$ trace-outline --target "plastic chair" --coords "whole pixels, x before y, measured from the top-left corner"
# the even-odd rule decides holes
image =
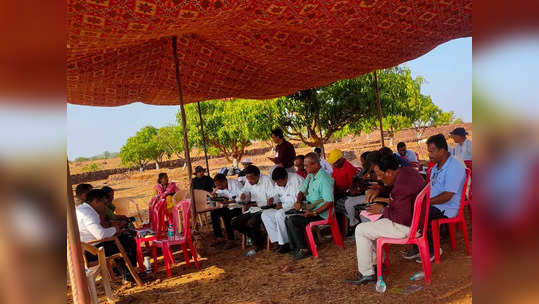
[[[207,217],[208,211],[209,213],[212,209],[208,206],[206,199],[206,197],[210,196],[210,193],[207,191],[198,189],[194,189],[194,203],[196,207],[197,218],[200,225],[201,226],[203,226],[209,224],[209,221]],[[202,215],[204,215],[204,219],[203,220]]]
[[[466,169],[466,176],[462,192],[460,204],[459,211],[456,217],[452,218],[445,218],[433,220],[431,221],[431,225],[433,241],[433,247],[435,259],[435,263],[440,263],[440,255],[439,251],[440,247],[440,234],[439,229],[440,225],[444,224],[448,224],[449,229],[451,246],[452,250],[456,250],[456,246],[455,225],[458,224],[462,231],[468,255],[471,254],[470,250],[469,239],[466,222],[464,215],[464,203],[466,195],[466,190],[469,178],[470,178],[471,172],[469,169]]]
[[[151,205],[149,212],[150,226],[144,226],[140,229],[136,229],[137,235],[135,236],[137,255],[137,262],[141,271],[144,271],[142,248],[142,243],[144,243],[146,248],[150,247],[150,242],[156,240],[160,236],[165,235],[167,227],[165,223],[164,216],[165,218],[166,201],[163,200]]]
[[[430,283],[431,272],[432,272],[427,238],[425,233],[428,226],[428,212],[430,204],[430,183],[417,195],[414,205],[414,211],[409,236],[406,238],[399,239],[391,238],[379,238],[376,240],[377,252],[377,277],[382,276],[382,250],[385,249],[386,255],[385,262],[386,270],[388,270],[389,263],[389,259],[387,247],[390,244],[414,244],[418,246],[422,262],[423,270],[425,274],[425,283]],[[420,237],[417,237],[422,214],[424,216],[423,219],[422,233]]]
[[[138,206],[138,204],[131,199],[127,198],[117,198],[112,201],[112,204],[116,207],[115,212],[115,213],[127,216],[133,216],[137,217],[140,221],[142,224],[143,220]]]
[[[156,248],[161,247],[165,265],[167,277],[171,277],[171,264],[174,264],[174,259],[169,246],[180,245],[182,249],[187,268],[190,266],[190,260],[187,245],[193,257],[196,269],[199,270],[199,265],[196,251],[193,244],[190,226],[190,215],[191,200],[183,200],[175,205],[173,209],[173,220],[177,225],[183,223],[183,235],[179,235],[176,228],[174,231],[174,236],[171,238],[167,237],[158,239],[152,242],[152,248],[154,267],[155,272],[157,269],[157,253]],[[181,209],[183,221],[180,223],[179,211]]]
[[[306,233],[308,244],[313,254],[313,258],[318,258],[318,254],[312,231],[313,227],[324,225],[329,225],[334,239],[335,244],[343,249],[344,249],[344,244],[341,235],[338,222],[334,213],[334,208],[332,205],[328,210],[328,218],[319,221],[315,221],[310,223],[306,226]]]
[[[464,202],[464,205],[468,207],[468,209],[470,216],[470,221],[472,218],[472,205],[471,207],[472,201],[472,160],[466,160],[464,162],[466,166],[470,171],[470,179],[469,186],[466,198]]]
[[[97,304],[98,303],[97,292],[95,283],[97,278],[97,275],[101,275],[101,280],[104,286],[106,298],[109,303],[115,303],[118,299],[113,295],[110,282],[111,280],[107,265],[106,259],[103,247],[99,248],[85,243],[81,243],[82,248],[84,253],[86,251],[93,255],[97,255],[98,261],[97,265],[89,266],[87,261],[85,255],[83,254],[86,269],[86,275],[88,282],[88,286],[92,303]]]

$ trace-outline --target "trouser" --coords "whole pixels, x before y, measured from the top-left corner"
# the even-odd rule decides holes
[[[231,224],[232,218],[241,214],[241,208],[228,209],[230,208],[225,207],[214,210],[210,212],[212,223],[214,233],[215,237],[223,237],[223,235],[220,223],[220,218],[223,218],[224,223],[227,236],[228,240],[234,240],[234,230]]]
[[[346,212],[346,216],[348,217],[350,226],[354,226],[360,223],[356,217],[356,213],[355,206],[366,203],[365,202],[365,195],[359,195],[361,196],[349,197],[348,197],[344,203],[344,205]]]
[[[321,216],[306,217],[299,215],[291,215],[286,218],[285,222],[289,238],[290,247],[292,250],[301,249],[307,249],[307,246],[305,238],[305,228],[310,222],[322,220]]]
[[[261,217],[269,237],[271,242],[278,242],[279,245],[283,245],[289,242],[289,239],[285,222],[286,217],[284,209],[275,210],[275,209],[264,210]]]
[[[122,234],[117,237],[123,247],[128,258],[132,265],[136,265],[137,261],[136,256],[136,242],[134,238],[130,235],[126,235]],[[100,248],[103,247],[105,251],[105,256],[110,256],[120,252],[114,241],[108,241],[106,242],[99,243],[93,246]],[[130,274],[125,264],[123,259],[119,258],[115,259],[115,261],[124,280],[128,280],[130,278]],[[87,252],[85,252],[86,257],[88,261],[96,261],[98,257]]]
[[[444,215],[444,211],[442,211],[436,207],[431,205],[429,209],[429,223],[427,229],[427,236],[429,248],[429,253],[433,255],[433,247],[432,232],[430,222],[437,219],[447,218],[448,217]]]
[[[398,239],[408,237],[410,227],[393,222],[385,217],[376,221],[361,223],[356,226],[355,233],[356,249],[358,268],[359,272],[364,276],[373,275],[374,273],[373,267],[376,263],[376,239],[381,237],[398,238]]]
[[[262,222],[261,218],[262,212],[257,212],[255,213],[245,213],[240,215],[233,218],[231,222],[232,227],[241,233],[249,237],[253,240],[254,245],[256,246],[257,250],[261,250],[264,246],[265,238],[265,234],[261,231],[260,226]]]

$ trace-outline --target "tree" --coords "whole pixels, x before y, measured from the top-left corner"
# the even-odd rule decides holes
[[[181,154],[184,150],[183,143],[183,137],[182,128],[177,125],[170,125],[157,129],[156,139],[161,148],[169,159],[174,155],[181,159]]]
[[[135,165],[142,169],[148,163],[153,160],[155,160],[157,169],[159,169],[159,164],[165,152],[163,148],[157,143],[157,129],[152,126],[146,126],[138,131],[135,136],[128,138],[126,144],[121,148],[120,155],[123,164],[128,165]]]
[[[341,80],[328,86],[300,91],[294,94],[277,100],[277,108],[279,112],[278,121],[279,125],[283,126],[284,130],[292,139],[299,140],[311,147],[321,147],[337,132],[351,123],[365,119],[372,115],[373,109],[372,101],[374,96],[374,91],[368,88],[368,79],[364,77]]]
[[[217,151],[221,152],[228,161],[232,161],[232,159],[241,160],[244,154],[246,147],[250,145],[253,140],[269,139],[271,130],[275,125],[275,100],[254,100],[232,99],[227,101],[219,100],[208,101],[200,103],[204,124],[204,130],[206,137],[202,138],[198,113],[198,109],[196,104],[190,104],[185,107],[189,140],[199,149],[203,147],[204,140],[209,147],[209,153],[214,155]],[[181,127],[181,116],[178,112],[177,119]]]

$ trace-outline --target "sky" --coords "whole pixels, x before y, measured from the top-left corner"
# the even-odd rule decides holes
[[[67,104],[67,148],[68,158],[72,160],[81,156],[87,157],[97,155],[105,151],[118,152],[130,136],[134,135],[141,127],[151,125],[157,128],[175,123],[178,106],[163,106],[147,105],[140,103],[134,103],[129,105],[117,107],[98,107],[82,106]],[[437,47],[428,53],[416,59],[406,63],[411,70],[413,77],[420,75],[427,81],[422,87],[422,93],[431,96],[434,103],[445,111],[454,111],[457,117],[461,118],[466,122],[472,122],[472,38],[463,38],[450,41]]]

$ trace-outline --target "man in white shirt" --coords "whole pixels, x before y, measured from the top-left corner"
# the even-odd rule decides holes
[[[245,170],[247,182],[244,185],[240,199],[243,203],[250,202],[246,206],[247,210],[242,214],[232,219],[232,227],[252,239],[255,249],[250,249],[246,256],[249,256],[264,248],[265,238],[265,234],[261,231],[260,226],[262,224],[261,215],[263,210],[259,207],[266,206],[269,198],[273,196],[273,182],[268,176],[262,175],[261,176],[259,168],[253,165],[249,165]]]
[[[88,192],[86,202],[83,203],[76,207],[76,212],[81,242],[89,242],[99,240],[110,237],[116,236],[124,248],[128,257],[133,265],[136,265],[136,243],[134,239],[131,235],[124,233],[123,227],[124,223],[117,222],[113,223],[112,227],[104,228],[101,222],[101,218],[105,216],[106,211],[107,193],[101,189],[94,189]],[[97,247],[104,247],[106,257],[119,252],[118,248],[113,241],[107,241],[93,245]],[[129,272],[122,259],[118,258],[116,261],[125,283],[133,280]],[[86,252],[87,261],[92,261],[97,260],[97,257]]]
[[[464,128],[460,127],[450,132],[450,136],[456,143],[455,147],[449,147],[449,151],[451,155],[462,163],[466,161],[472,161],[472,142],[466,137],[468,134]]]
[[[272,173],[272,178],[275,183],[274,190],[274,197],[270,197],[268,200],[268,206],[276,203],[276,207],[273,209],[264,210],[261,217],[271,242],[277,242],[279,245],[276,252],[285,253],[290,251],[288,243],[289,241],[285,221],[286,217],[285,212],[291,209],[296,201],[296,198],[303,185],[304,179],[296,173],[290,173],[285,169],[281,167],[277,167]]]
[[[217,240],[211,246],[215,246],[224,242],[223,234],[221,229],[220,218],[223,218],[228,240],[225,245],[225,249],[229,249],[234,247],[234,230],[231,224],[231,219],[241,214],[241,206],[235,202],[239,200],[242,193],[242,187],[243,187],[239,181],[232,179],[227,179],[225,175],[221,174],[217,174],[214,178],[214,182],[216,186],[211,196],[214,197],[221,197],[226,199],[221,204],[225,205],[220,208],[216,208],[210,212],[214,234]]]
[[[317,153],[320,162],[321,168],[327,172],[329,176],[331,176],[333,172],[333,168],[332,165],[329,164],[326,159],[322,157],[322,152],[321,148],[318,148],[318,147],[314,149],[314,152]]]
[[[397,145],[397,151],[398,155],[409,163],[418,162],[418,160],[414,151],[410,150],[408,150],[405,143],[403,142],[399,142]]]

